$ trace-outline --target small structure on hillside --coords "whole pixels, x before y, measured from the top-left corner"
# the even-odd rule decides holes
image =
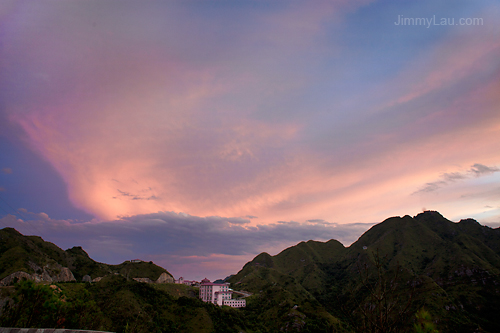
[[[233,294],[233,290],[229,289],[229,283],[224,283],[220,284],[216,283],[212,283],[206,278],[201,281],[200,287],[199,298],[205,302],[209,302],[220,306],[225,305],[235,308],[246,307],[246,300],[243,298],[232,298]]]
[[[179,279],[177,279],[173,282],[176,284],[183,284],[189,286],[199,286],[199,282],[198,282],[194,280],[184,280],[184,278],[183,277],[179,277]]]
[[[140,259],[139,259],[133,259],[129,261],[132,263],[140,263],[144,261]]]

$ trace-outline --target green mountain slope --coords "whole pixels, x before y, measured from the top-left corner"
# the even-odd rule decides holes
[[[35,236],[24,236],[12,228],[5,228],[0,230],[0,280],[13,273],[21,271],[30,274],[37,274],[41,276],[45,273],[52,277],[60,273],[63,267],[68,267],[76,280],[81,281],[84,276],[88,275],[93,279],[116,273],[121,274],[129,278],[148,278],[154,281],[163,273],[171,274],[163,268],[156,265],[151,262],[143,262],[135,263],[127,262],[117,265],[110,265],[97,262],[90,258],[86,252],[80,247],[74,247],[65,251],[61,249],[52,243],[44,241],[41,237]]]
[[[127,261],[123,263],[118,265],[108,265],[113,272],[116,272],[126,277],[133,278],[147,278],[153,281],[155,281],[159,278],[162,273],[166,272],[171,276],[165,269],[156,265],[152,262],[142,262],[134,263]]]
[[[430,311],[441,330],[448,331],[473,331],[477,329],[493,332],[500,331],[500,325],[496,319],[496,311],[500,310],[500,230],[483,226],[471,219],[453,223],[436,212],[427,211],[414,217],[407,216],[390,218],[368,230],[357,241],[347,248],[333,239],[325,243],[312,241],[302,242],[274,256],[263,253],[244,266],[242,270],[228,280],[235,289],[245,289],[263,295],[279,287],[295,295],[290,298],[299,304],[307,302],[317,302],[331,314],[348,325],[349,329],[367,331],[377,331],[376,326],[382,326],[386,332],[392,327],[400,331],[412,328],[417,311],[422,308]],[[385,316],[386,323],[374,323],[375,311],[379,317]]]
[[[31,274],[37,273],[41,274],[44,269],[49,274],[53,274],[62,267],[65,267],[66,261],[66,256],[65,252],[52,243],[44,242],[40,237],[34,236],[24,236],[12,228],[5,228],[0,231],[0,279],[18,271],[22,271]]]
[[[253,314],[256,321],[265,322],[270,331],[327,332],[341,330],[342,326],[341,322],[324,308],[313,295],[326,289],[322,282],[327,278],[320,265],[332,262],[345,252],[345,247],[335,239],[325,243],[313,241],[301,242],[296,246],[286,249],[276,256],[271,256],[266,253],[261,253],[250,262],[245,265],[239,273],[227,279],[235,289],[249,291],[255,294],[247,298],[247,311]]]
[[[26,316],[22,293],[35,290],[48,296],[47,314],[34,321],[33,327],[44,324],[43,320],[51,320],[61,327],[102,328],[119,331],[158,332],[166,331],[269,332],[413,332],[415,324],[432,326],[441,332],[500,332],[500,323],[497,319],[500,308],[500,229],[491,229],[469,219],[454,223],[435,212],[425,212],[416,216],[392,217],[374,226],[348,248],[334,239],[327,242],[306,241],[286,249],[274,256],[262,252],[236,274],[227,279],[235,290],[244,290],[253,293],[247,298],[247,307],[242,309],[226,309],[203,303],[196,299],[196,289],[185,286],[137,283],[131,278],[147,278],[155,281],[166,270],[148,262],[125,262],[119,265],[108,265],[93,261],[82,248],[77,247],[64,251],[37,236],[24,236],[9,227],[0,231],[0,279],[19,270],[30,274],[56,274],[64,267],[68,267],[78,281],[85,275],[94,277],[107,276],[97,283],[58,283],[56,289],[40,286],[20,285],[0,288],[5,299],[17,299],[0,318],[5,318],[4,323],[14,322],[21,326]]]

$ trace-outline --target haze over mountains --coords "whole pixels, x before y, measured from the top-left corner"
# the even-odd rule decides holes
[[[270,332],[281,329],[307,331],[313,327],[321,331],[332,329],[339,331],[374,331],[374,310],[383,312],[386,318],[380,325],[389,331],[393,329],[404,331],[417,322],[416,313],[424,308],[441,331],[470,332],[479,329],[488,332],[498,331],[500,327],[496,319],[500,306],[500,230],[483,226],[470,218],[457,223],[451,222],[437,212],[427,211],[414,217],[407,216],[390,218],[374,226],[348,248],[335,240],[321,242],[309,240],[286,249],[274,256],[262,252],[227,280],[234,289],[252,292],[253,296],[249,297],[243,325],[251,333],[255,328],[249,318],[265,323]],[[117,273],[125,275],[124,267],[96,263],[79,247],[63,251],[35,236],[23,236],[12,229],[2,229],[1,233],[0,279],[20,269],[33,274],[33,262],[40,267],[59,265],[69,267],[78,282],[84,275],[99,276]],[[152,281],[165,270],[151,263],[141,263],[141,268],[132,272],[128,270],[129,277],[149,277]],[[375,300],[380,296],[398,306],[390,308]]]

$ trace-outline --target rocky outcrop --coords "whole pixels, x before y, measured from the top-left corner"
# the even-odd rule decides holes
[[[31,280],[37,283],[42,282],[63,282],[76,281],[71,271],[66,267],[62,267],[59,273],[55,276],[51,276],[44,267],[42,272],[39,274],[29,274],[23,271],[19,271],[11,274],[0,281],[0,286],[6,286],[14,284],[17,281],[23,279]]]
[[[73,274],[69,268],[65,267],[63,267],[55,280],[57,280],[54,282],[65,282],[76,281]]]
[[[160,277],[154,282],[159,283],[174,283],[174,278],[169,274],[165,272],[160,275]]]
[[[13,273],[1,280],[0,283],[1,286],[6,286],[11,285],[18,281],[19,280],[24,279],[22,278],[29,280],[35,280],[33,276],[27,273],[22,271],[18,271],[18,272]]]
[[[46,270],[44,269],[42,273],[40,274],[33,274],[32,276],[33,278],[31,279],[38,283],[39,282],[45,281],[46,282],[53,282],[54,280]]]
[[[17,281],[23,279],[31,280],[37,283],[42,282],[65,282],[76,281],[75,277],[69,268],[65,267],[61,267],[59,272],[53,269],[52,272],[58,274],[51,276],[47,270],[45,266],[40,274],[29,274],[23,271],[19,271],[12,274],[6,277],[0,281],[0,286],[5,286],[14,284]],[[148,278],[133,278],[134,281],[145,283],[175,283],[173,278],[168,272],[163,272],[157,280],[153,281]],[[104,277],[96,277],[95,279],[91,279],[90,275],[86,275],[82,278],[82,282],[98,282]],[[117,275],[119,273],[114,273]]]

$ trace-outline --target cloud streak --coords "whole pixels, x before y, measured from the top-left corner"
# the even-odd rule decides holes
[[[427,192],[432,192],[436,191],[445,186],[449,184],[457,181],[469,179],[473,177],[479,177],[492,174],[500,171],[499,167],[489,167],[479,163],[475,163],[469,170],[462,172],[443,173],[437,181],[426,183],[424,187],[423,187],[412,194],[417,194]]]

